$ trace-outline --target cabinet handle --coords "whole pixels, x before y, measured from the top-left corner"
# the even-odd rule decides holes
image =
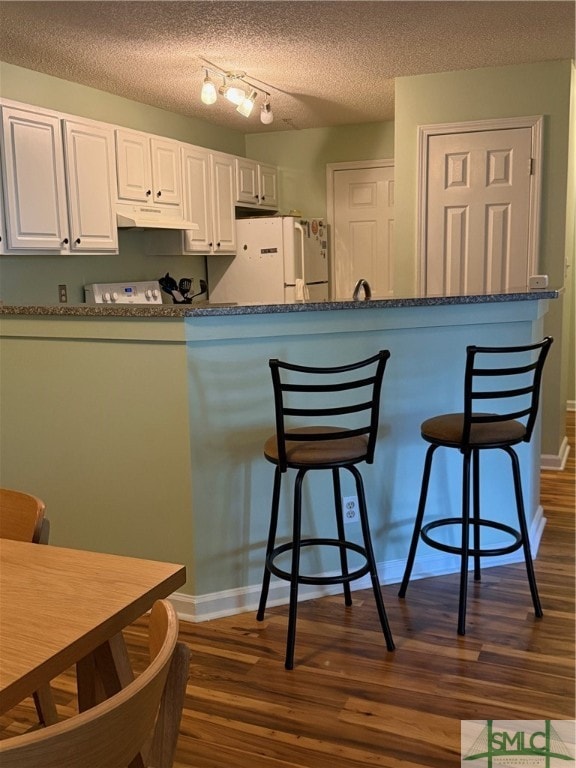
[[[81,242],[81,238],[78,237],[75,241],[75,244],[79,245]]]
[[[150,189],[146,191],[146,196],[149,197],[152,193]]]
[[[158,198],[161,197],[161,193],[162,195],[161,191],[158,191],[156,194],[156,195]]]
[[[67,245],[69,243],[69,239],[68,238],[64,238],[62,242],[63,245]]]

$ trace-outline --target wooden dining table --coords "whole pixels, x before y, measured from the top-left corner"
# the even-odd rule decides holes
[[[77,674],[79,709],[84,710],[106,697],[112,695],[134,678],[122,634],[123,629],[147,612],[156,600],[167,597],[186,582],[185,566],[150,560],[0,539],[0,713],[7,711],[70,667],[76,664]]]

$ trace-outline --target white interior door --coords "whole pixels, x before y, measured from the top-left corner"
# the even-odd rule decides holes
[[[533,135],[531,127],[486,130],[428,136],[426,203],[425,261],[423,270],[425,295],[468,294],[526,288],[532,265],[530,241]]]
[[[332,165],[333,214],[332,231],[333,256],[334,298],[351,298],[355,284],[361,278],[368,280],[374,297],[384,297],[394,295],[393,257],[394,253],[394,166],[388,163],[379,167],[338,168]]]

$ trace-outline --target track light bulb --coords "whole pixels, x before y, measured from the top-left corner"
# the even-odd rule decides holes
[[[263,124],[271,124],[274,118],[271,106],[269,102],[268,94],[261,108],[260,119]]]
[[[214,84],[210,79],[208,74],[208,70],[205,70],[205,78],[203,82],[201,94],[201,100],[204,104],[209,105],[214,104],[217,99],[217,95],[216,88]]]
[[[249,117],[253,109],[255,101],[258,95],[257,91],[253,89],[250,93],[249,96],[245,97],[241,104],[237,107],[237,111],[245,117]]]
[[[228,86],[225,92],[225,96],[230,102],[238,106],[238,105],[242,104],[246,97],[246,93],[241,87],[237,86]]]

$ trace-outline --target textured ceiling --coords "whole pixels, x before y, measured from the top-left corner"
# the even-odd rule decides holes
[[[476,2],[472,0],[411,2],[349,0],[331,1],[252,0],[247,2],[136,0],[112,1],[37,2],[0,2],[0,57],[2,61],[63,78],[144,103],[239,130],[245,133],[341,125],[394,119],[394,77],[569,58],[575,57],[575,6],[573,0],[555,1]],[[201,104],[199,94],[203,78],[202,59],[223,70],[244,70],[248,79],[270,91],[275,120],[271,126],[261,125],[257,109],[248,120],[221,98],[213,107]]]

